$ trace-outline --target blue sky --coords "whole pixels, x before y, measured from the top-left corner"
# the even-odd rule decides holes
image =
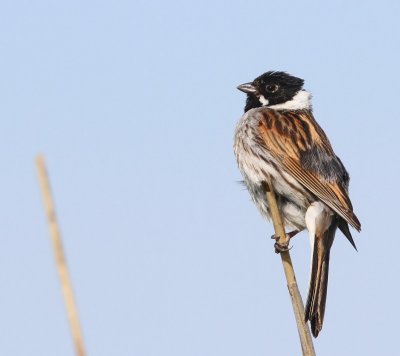
[[[1,332],[0,355],[73,355],[73,350],[41,202],[33,157],[41,151],[46,157],[89,355],[186,355],[299,355],[300,346],[279,257],[273,252],[272,229],[260,216],[243,187],[236,183],[241,179],[232,151],[233,131],[243,109],[245,96],[235,88],[268,70],[283,70],[305,79],[305,87],[313,93],[314,114],[352,176],[350,191],[355,210],[363,225],[361,234],[353,233],[359,250],[358,254],[339,233],[332,251],[328,299],[324,327],[314,346],[320,355],[394,355],[397,348],[399,309],[399,266],[397,248],[399,157],[398,121],[400,4],[396,1],[338,1],[327,3],[312,1],[208,1],[200,2],[168,1],[3,1],[0,6],[1,85],[0,156],[3,168],[0,181],[2,199],[0,233]],[[302,295],[306,294],[309,266],[308,236],[302,234],[293,241],[292,257]]]

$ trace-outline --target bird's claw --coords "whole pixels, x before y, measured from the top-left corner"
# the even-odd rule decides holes
[[[292,247],[291,246],[290,248],[288,243],[282,244],[277,242],[274,244],[275,252],[275,253],[280,254],[280,253],[289,251]]]
[[[289,242],[291,238],[295,236],[298,232],[296,230],[286,234],[287,243],[279,243],[280,237],[275,234],[271,236],[271,239],[277,240],[276,241],[275,245],[274,243],[275,253],[279,254],[280,253],[289,251],[292,247],[289,247]]]

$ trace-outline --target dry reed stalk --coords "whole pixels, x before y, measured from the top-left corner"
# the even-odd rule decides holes
[[[56,264],[60,280],[68,317],[76,353],[77,356],[84,356],[85,352],[83,339],[79,321],[77,307],[74,298],[71,280],[69,274],[67,265],[64,254],[59,227],[57,222],[55,210],[51,193],[51,190],[43,155],[38,155],[36,158],[36,164],[38,172],[40,186],[44,204],[45,212],[47,216]]]
[[[308,325],[305,321],[304,305],[299,291],[290,255],[288,251],[285,251],[280,253],[285,274],[288,288],[294,312],[301,344],[303,356],[315,356],[315,352],[311,336]],[[274,191],[271,184],[266,184],[266,195],[275,232],[275,235],[279,237],[277,241],[280,245],[285,245],[289,242],[285,232],[280,212],[278,208]]]

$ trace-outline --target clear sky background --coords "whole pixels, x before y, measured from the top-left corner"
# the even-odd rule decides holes
[[[398,355],[399,313],[399,179],[400,3],[396,1],[156,1],[2,1],[0,5],[0,116],[1,206],[0,243],[0,355],[73,355],[73,350],[34,167],[34,156],[41,151],[46,156],[89,355],[197,356],[300,355],[298,336],[279,257],[273,252],[272,227],[262,219],[242,186],[236,183],[241,179],[232,150],[234,128],[243,111],[245,96],[235,88],[268,70],[283,70],[305,79],[305,87],[313,93],[314,113],[352,176],[350,191],[355,210],[363,225],[361,234],[352,231],[359,250],[358,254],[339,232],[332,250],[329,289],[324,327],[315,344],[318,355]],[[306,233],[294,239],[292,253],[301,293],[306,295],[309,269],[309,245]]]

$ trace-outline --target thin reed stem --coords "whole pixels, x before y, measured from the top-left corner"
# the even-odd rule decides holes
[[[49,180],[46,169],[44,157],[40,155],[36,157],[36,164],[38,172],[40,186],[44,204],[45,212],[47,216],[56,264],[60,280],[68,317],[76,353],[77,356],[84,356],[85,354],[84,344],[78,316],[78,312],[73,293],[72,284],[69,274],[67,265],[64,254],[61,238],[60,230],[58,226],[54,205],[51,192]]]
[[[280,253],[285,274],[288,288],[294,312],[301,344],[303,356],[315,356],[315,352],[310,332],[308,325],[305,321],[304,305],[299,291],[289,251],[285,251]],[[289,240],[285,232],[280,211],[279,211],[272,185],[267,183],[266,188],[266,195],[270,211],[270,215],[273,222],[275,233],[279,238],[277,242],[282,245],[288,245]]]

